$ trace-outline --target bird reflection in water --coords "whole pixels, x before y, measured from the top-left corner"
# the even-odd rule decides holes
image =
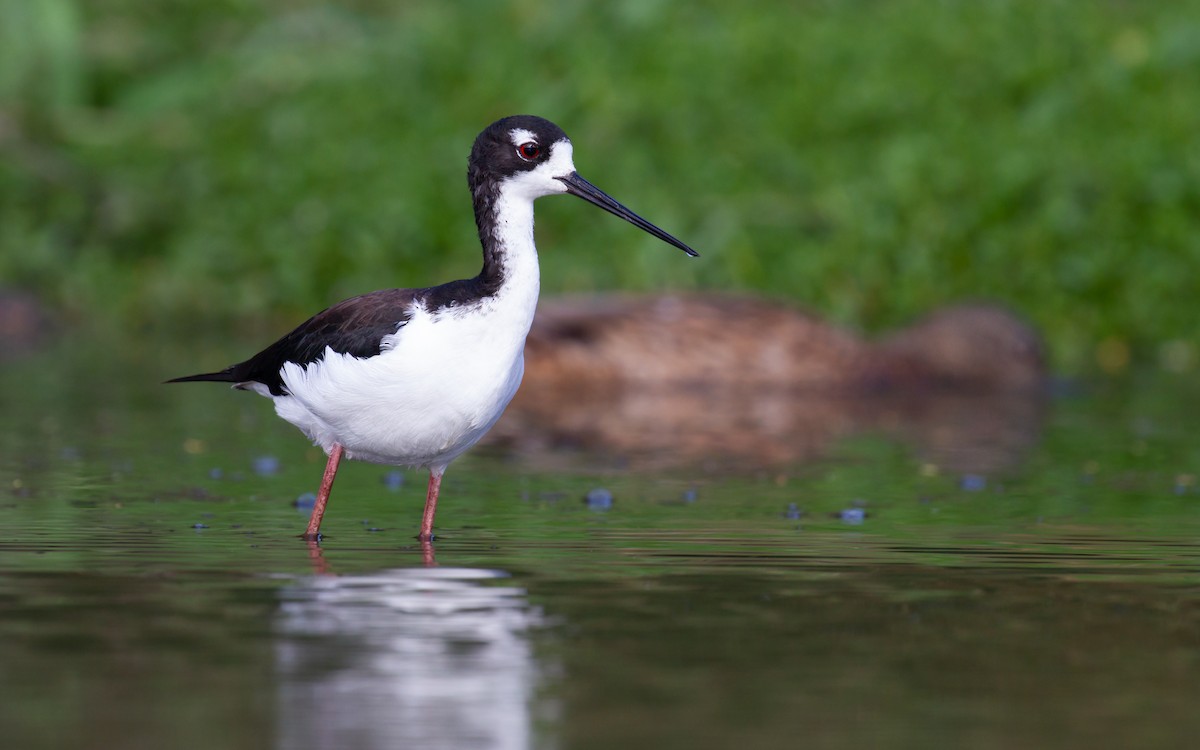
[[[313,576],[282,589],[276,624],[276,670],[279,683],[277,746],[290,748],[375,747],[472,748],[525,748],[533,745],[533,700],[544,670],[535,660],[528,633],[543,621],[541,613],[529,604],[522,588],[504,584],[504,573],[479,569],[422,567],[381,571],[365,575]]]
[[[1016,465],[1039,434],[1044,412],[1045,374],[1043,348],[1036,332],[1009,312],[991,305],[963,305],[937,310],[911,326],[875,342],[783,305],[747,298],[700,296],[612,297],[544,301],[527,342],[524,385],[496,429],[494,442],[538,463],[553,465],[576,450],[612,455],[634,469],[697,465],[717,470],[765,468],[820,458],[837,440],[860,434],[881,434],[910,445],[921,460],[947,470],[988,474]]]

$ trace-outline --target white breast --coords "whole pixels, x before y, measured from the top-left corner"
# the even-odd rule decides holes
[[[342,444],[350,458],[397,465],[444,466],[475,443],[494,424],[516,392],[523,373],[523,347],[529,324],[510,314],[509,306],[488,301],[473,309],[449,309],[433,315],[419,308],[376,357],[361,359],[327,350],[324,358],[306,368],[290,363],[283,368],[283,382],[290,395],[274,398],[278,415],[296,425],[327,452],[335,441]]]

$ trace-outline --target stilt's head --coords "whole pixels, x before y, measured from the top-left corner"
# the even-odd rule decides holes
[[[699,255],[684,243],[632,212],[579,175],[573,165],[573,148],[570,140],[558,126],[542,118],[529,115],[505,117],[492,124],[477,137],[469,159],[468,182],[476,200],[483,194],[505,192],[531,200],[542,196],[565,192],[579,197],[623,219],[692,256]]]

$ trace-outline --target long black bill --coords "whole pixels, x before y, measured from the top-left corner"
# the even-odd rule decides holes
[[[569,175],[556,178],[566,185],[568,193],[579,197],[627,221],[654,236],[682,250],[690,256],[697,257],[698,253],[673,236],[647,221],[618,202],[575,172]]]

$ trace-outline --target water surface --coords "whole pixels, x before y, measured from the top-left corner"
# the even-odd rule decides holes
[[[422,473],[344,464],[319,547],[297,540],[308,512],[293,501],[316,488],[324,459],[258,398],[217,387],[162,387],[169,344],[121,353],[77,343],[3,366],[0,476],[0,729],[10,747],[367,748],[1186,747],[1200,731],[1200,495],[1199,393],[1193,378],[1149,373],[1123,382],[1062,389],[1013,432],[965,431],[989,412],[956,406],[950,418],[931,421],[899,408],[895,419],[821,436],[819,448],[745,470],[699,460],[664,462],[500,444],[462,459],[446,474],[437,543],[427,549],[413,541],[424,491]],[[971,455],[1005,460],[956,466],[951,447],[971,442]]]

